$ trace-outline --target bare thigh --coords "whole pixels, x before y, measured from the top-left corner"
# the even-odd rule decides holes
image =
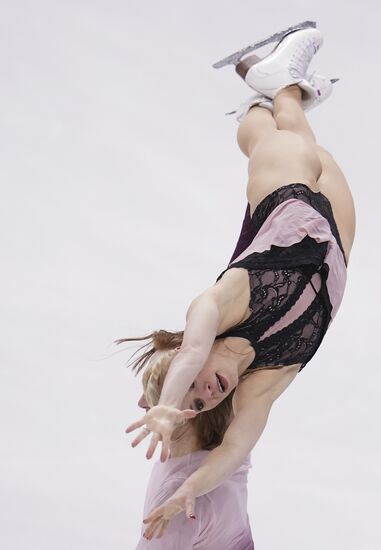
[[[308,142],[301,136],[287,130],[275,130],[268,138],[261,140],[254,150],[249,160],[247,194],[252,213],[261,200],[280,187],[292,183],[303,183],[311,188],[315,192],[319,191],[317,183],[321,175],[322,165],[315,145]]]
[[[313,192],[320,192],[326,196],[331,203],[335,220],[337,224],[347,261],[353,244],[355,232],[355,211],[353,199],[349,186],[344,175],[332,155],[322,147],[310,141],[305,140],[302,136],[286,130],[276,130],[258,144],[250,157],[248,170],[249,178],[247,188],[247,196],[252,214],[257,205],[268,195],[280,187],[292,183],[302,183],[310,187]]]

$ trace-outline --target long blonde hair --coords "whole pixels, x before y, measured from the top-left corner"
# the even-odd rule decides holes
[[[143,368],[143,384],[146,400],[150,407],[157,405],[168,369],[176,353],[175,349],[182,345],[183,332],[171,332],[160,330],[143,337],[118,339],[114,343],[135,342],[148,340],[148,342],[139,347],[137,351],[133,354],[127,364],[138,374]],[[195,417],[189,420],[193,425],[201,447],[208,450],[213,449],[221,443],[232,418],[232,400],[234,393],[234,389],[221,403],[211,410],[201,412]]]
[[[117,345],[128,342],[135,342],[148,340],[148,342],[139,347],[131,357],[127,364],[129,366],[138,374],[143,369],[144,369],[151,360],[156,352],[160,351],[164,351],[168,352],[181,346],[183,338],[183,331],[173,332],[162,330],[160,330],[143,337],[126,338],[122,338],[115,341]],[[167,356],[168,368],[174,354]],[[160,357],[160,360],[165,362],[164,357]]]

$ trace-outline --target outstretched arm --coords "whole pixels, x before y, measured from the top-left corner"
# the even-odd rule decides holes
[[[153,435],[146,455],[148,459],[152,457],[159,441],[162,440],[161,460],[165,461],[169,453],[171,435],[177,424],[186,418],[194,417],[197,412],[187,409],[181,412],[179,409],[190,386],[206,362],[216,336],[221,317],[218,299],[218,294],[213,286],[193,301],[187,313],[186,324],[182,346],[178,353],[172,361],[164,383],[159,403],[156,407],[151,408],[143,418],[129,426],[126,431],[128,433],[140,427],[146,426],[132,442],[132,446],[137,446],[151,431]]]
[[[186,324],[181,348],[172,361],[164,382],[159,404],[151,409],[143,418],[129,426],[126,431],[130,432],[140,427],[146,426],[131,443],[134,447],[152,432],[152,438],[146,456],[151,459],[160,440],[162,441],[161,460],[165,461],[168,456],[170,445],[170,439],[174,429],[183,418],[190,418],[198,413],[191,409],[179,410],[191,385],[207,360],[217,334],[221,327],[232,326],[239,321],[246,308],[246,303],[242,312],[238,312],[236,308],[232,308],[232,304],[236,305],[237,299],[246,302],[246,295],[249,291],[246,278],[236,277],[233,270],[229,270],[219,282],[208,289],[193,301],[187,313]]]

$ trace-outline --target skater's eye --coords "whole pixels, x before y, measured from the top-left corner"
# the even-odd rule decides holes
[[[201,399],[198,399],[194,400],[194,407],[196,411],[201,411],[204,407],[204,403]]]

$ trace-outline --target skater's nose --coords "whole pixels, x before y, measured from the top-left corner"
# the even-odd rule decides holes
[[[214,389],[214,388],[210,381],[205,381],[203,387],[203,389],[204,397],[207,398],[213,397]]]

